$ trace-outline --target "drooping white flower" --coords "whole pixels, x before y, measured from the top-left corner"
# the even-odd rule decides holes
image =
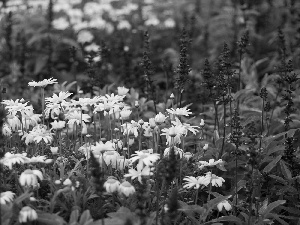
[[[181,158],[182,158],[184,153],[183,150],[175,146],[174,147],[174,151],[175,155],[179,155],[180,157]],[[166,148],[164,152],[164,156],[169,156],[170,154],[171,148],[169,147],[167,148]]]
[[[112,177],[110,177],[110,179],[109,177],[105,183],[104,182],[104,187],[106,190],[106,192],[111,193],[118,191],[120,184],[120,183],[116,178]]]
[[[22,186],[32,186],[34,187],[38,185],[38,177],[41,181],[43,178],[43,176],[41,171],[37,170],[34,170],[28,169],[23,172],[22,173],[19,178],[19,182],[21,185]]]
[[[118,87],[117,90],[119,96],[121,96],[126,95],[129,91],[130,90],[124,87]]]
[[[0,204],[6,204],[13,201],[13,199],[15,195],[16,194],[10,191],[5,191],[7,192],[2,192],[0,195]]]
[[[159,124],[164,123],[167,117],[163,114],[160,112],[158,112],[160,113],[156,115],[154,119],[157,124]]]
[[[133,134],[136,138],[138,135],[138,131],[141,126],[140,125],[140,124],[133,120],[132,119],[131,123],[126,123],[122,124],[123,133],[124,135],[128,135]]]
[[[124,182],[120,184],[118,189],[119,193],[123,194],[127,197],[135,192],[135,190],[134,186],[131,185],[128,181],[124,181]]]
[[[156,162],[159,158],[159,154],[153,153],[155,154],[150,154],[149,151],[145,151],[141,150],[143,151],[135,151],[135,155],[134,153],[130,159],[129,158],[130,163],[133,163],[138,160],[138,165],[140,165],[142,169],[143,167],[143,163],[146,166],[152,166],[154,162]]]
[[[218,203],[217,207],[219,211],[222,211],[223,208],[227,211],[231,210],[232,208],[231,204],[226,200],[223,201],[219,203]]]
[[[18,219],[20,223],[25,223],[36,220],[38,217],[38,216],[35,210],[28,206],[24,206],[26,207],[23,207],[19,213],[19,215]]]
[[[64,128],[66,123],[65,121],[59,121],[55,120],[55,121],[50,123],[52,127],[51,130],[60,130]]]
[[[111,165],[113,169],[114,168],[117,168],[117,160],[120,155],[117,151],[107,151],[103,153],[103,157],[104,161],[105,162],[107,166]]]

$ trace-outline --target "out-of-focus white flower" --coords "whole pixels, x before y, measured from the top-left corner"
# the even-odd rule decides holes
[[[29,160],[28,158],[21,154],[13,154],[9,152],[7,152],[1,160],[0,158],[0,163],[6,166],[10,169],[12,169],[12,166],[15,164],[23,164]]]
[[[167,112],[174,115],[181,116],[188,116],[193,113],[188,111],[191,110],[186,108],[188,107],[182,107],[184,108],[179,108],[175,109],[171,108],[172,109],[166,109]]]
[[[126,95],[128,93],[129,89],[128,89],[123,86],[124,87],[118,87],[117,89],[118,95],[123,96],[121,95]]]
[[[158,17],[152,16],[146,20],[145,23],[146,26],[155,26],[159,24],[161,22],[156,18]]]
[[[99,155],[105,151],[114,151],[115,149],[115,144],[110,141],[105,142],[105,145],[101,140],[100,142],[96,142],[94,146],[93,144],[91,147],[92,151],[95,155]]]
[[[69,27],[69,23],[65,17],[60,17],[60,18],[53,20],[52,24],[55,29],[60,30],[64,30]]]
[[[68,178],[63,182],[63,185],[67,186],[71,186],[72,185],[72,181]]]
[[[90,43],[92,44],[85,46],[85,51],[90,52],[98,52],[100,47],[100,46],[94,43]]]
[[[144,122],[142,125],[142,127],[144,130],[144,134],[142,134],[146,137],[152,137],[153,135],[153,129],[151,128],[149,123],[148,122]]]
[[[179,155],[180,157],[181,158],[182,158],[184,153],[183,150],[175,146],[174,147],[174,151],[175,155]],[[164,152],[164,156],[169,156],[170,154],[171,148],[169,147],[167,148],[166,148]]]
[[[133,111],[129,110],[125,109],[126,110],[122,109],[124,110],[120,111],[120,115],[122,120],[124,120],[128,119],[130,115],[132,112]]]
[[[128,181],[124,181],[124,182],[120,184],[118,189],[119,193],[123,194],[128,197],[130,195],[134,193],[135,191],[134,185],[133,187]]]
[[[43,176],[41,171],[37,170],[34,170],[28,169],[23,172],[22,173],[19,178],[19,182],[21,185],[22,186],[32,186],[34,187],[38,185],[38,177],[41,181],[43,178]]]
[[[232,207],[230,203],[226,200],[223,201],[219,203],[218,203],[217,207],[220,212],[221,210],[222,212],[223,206],[225,210],[228,211],[232,209]]]
[[[54,84],[57,83],[57,79],[49,78],[51,79],[45,79],[42,81],[37,82],[33,81],[28,83],[28,86],[39,87],[43,87],[43,88],[50,84]]]
[[[202,128],[205,124],[205,121],[202,119],[201,118],[200,125]]]
[[[184,158],[188,160],[193,157],[193,154],[189,152],[185,152],[183,156]]]
[[[104,182],[104,187],[106,190],[106,192],[111,193],[118,191],[120,184],[120,183],[116,178],[112,177],[110,179],[109,177],[105,183]]]
[[[54,184],[55,183],[57,185],[61,184],[61,181],[59,180],[55,180]]]
[[[25,223],[36,220],[38,217],[38,216],[35,210],[28,206],[24,206],[26,207],[23,207],[19,213],[19,217],[18,218],[20,223]]]
[[[225,180],[221,177],[215,176],[217,175],[210,173],[212,172],[207,172],[204,181],[203,179],[203,184],[206,186],[208,186],[211,182],[212,186],[221,187],[224,181],[225,183]]]
[[[5,191],[7,192],[2,192],[0,195],[0,204],[6,204],[13,201],[13,199],[15,195],[16,194],[10,191]]]
[[[50,147],[50,150],[53,155],[57,155],[58,153],[58,149],[60,148],[56,147]]]
[[[81,43],[91,42],[92,41],[94,37],[92,33],[86,30],[81,30],[83,31],[80,31],[77,37],[78,42]]]
[[[117,26],[117,29],[122,30],[122,29],[129,30],[131,29],[131,24],[126,20],[121,20]]]
[[[164,26],[168,28],[172,28],[175,27],[176,24],[174,20],[175,19],[169,18],[164,21]]]
[[[187,182],[183,185],[183,188],[187,188],[189,189],[193,187],[195,188],[193,189],[199,189],[201,185],[204,185],[204,181],[205,177],[203,176],[199,176],[195,178],[195,177],[192,176],[188,176],[183,179],[183,180]]]
[[[203,150],[207,150],[209,146],[207,143],[206,143],[203,148]]]
[[[6,121],[7,123],[13,131],[17,131],[20,127],[21,129],[21,123],[20,119],[16,115],[17,112],[16,111],[9,113],[6,117]]]
[[[152,173],[150,168],[149,166],[145,166],[143,169],[139,167],[137,167],[137,170],[133,169],[129,169],[129,173],[124,175],[124,177],[131,177],[131,178],[133,181],[136,177],[141,184],[142,182],[142,176],[150,176],[154,173]]]
[[[160,112],[158,112],[160,113],[156,115],[154,119],[157,124],[159,124],[164,123],[167,117],[163,114]]]
[[[46,156],[34,156],[30,158],[28,158],[29,160],[24,163],[45,163],[46,161]]]

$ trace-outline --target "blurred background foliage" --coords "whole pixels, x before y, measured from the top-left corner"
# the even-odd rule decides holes
[[[23,0],[2,0],[1,5],[0,28],[0,73],[1,85],[6,87],[6,93],[4,98],[22,98],[37,102],[38,94],[26,86],[28,81],[54,77],[61,81],[71,82],[75,80],[77,83],[69,87],[71,92],[75,92],[80,89],[85,93],[93,93],[104,88],[103,93],[107,92],[109,84],[122,85],[140,90],[141,96],[146,96],[144,73],[142,66],[144,47],[144,32],[148,30],[150,38],[150,49],[149,56],[154,66],[153,80],[156,88],[156,97],[161,101],[170,95],[174,86],[175,71],[179,62],[180,38],[183,28],[187,33],[188,37],[191,41],[188,47],[188,59],[192,70],[189,74],[189,86],[185,89],[187,102],[200,103],[205,103],[205,89],[202,85],[203,78],[202,73],[205,59],[209,60],[212,66],[217,61],[225,42],[229,45],[233,67],[237,72],[241,67],[241,74],[244,87],[258,90],[268,82],[265,75],[276,74],[280,61],[280,55],[277,37],[279,27],[285,35],[287,60],[292,59],[295,72],[299,71],[300,59],[300,2],[295,0],[169,0]],[[240,68],[237,42],[247,29],[250,35],[250,40],[247,53],[243,56]],[[277,91],[269,88],[269,92],[275,96]]]

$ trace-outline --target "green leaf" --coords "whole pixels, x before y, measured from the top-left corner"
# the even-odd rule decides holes
[[[79,215],[79,210],[77,209],[75,210],[73,210],[70,216],[69,223],[69,225],[76,224],[77,224]]]
[[[280,163],[281,168],[283,176],[288,178],[288,180],[291,180],[292,179],[292,175],[291,172],[287,166],[284,160],[281,160]]]
[[[274,153],[279,151],[283,151],[284,150],[284,146],[282,145],[278,145],[280,146],[277,146],[269,150],[268,149],[267,155],[270,155]]]
[[[283,156],[280,155],[278,156],[265,167],[263,171],[265,173],[269,173],[275,166],[281,158]]]
[[[46,213],[42,212],[38,212],[38,216],[37,220],[38,224],[45,225],[62,225],[67,224],[62,217],[61,217],[56,214]]]
[[[203,224],[205,224],[219,222],[235,222],[233,223],[242,225],[245,224],[242,220],[234,216],[224,216],[220,217],[216,219],[209,221]]]
[[[276,201],[271,203],[266,207],[267,208],[263,210],[259,210],[259,213],[265,217],[269,213],[274,209],[279,206],[286,203],[286,200],[278,200]]]
[[[90,212],[89,210],[85,210],[82,214],[80,218],[79,224],[82,225],[84,225],[88,222],[93,221],[92,216],[91,218]]]

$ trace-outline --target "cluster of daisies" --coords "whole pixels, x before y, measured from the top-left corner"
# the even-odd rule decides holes
[[[137,119],[133,120],[133,110],[139,110],[139,101],[134,102],[133,106],[127,105],[125,99],[130,89],[123,87],[118,87],[117,94],[110,94],[88,98],[70,99],[73,93],[61,92],[50,97],[44,98],[44,89],[47,85],[57,83],[56,79],[51,78],[38,82],[29,82],[29,86],[41,88],[43,109],[42,114],[35,114],[32,106],[23,99],[11,100],[1,101],[7,111],[6,121],[2,129],[8,140],[17,135],[27,146],[37,146],[36,151],[31,153],[31,157],[27,157],[27,153],[15,153],[7,152],[0,162],[12,171],[14,164],[37,164],[41,165],[52,163],[59,165],[64,163],[64,153],[66,149],[62,147],[62,140],[66,140],[70,135],[74,137],[73,141],[80,144],[76,151],[82,152],[88,162],[92,152],[102,168],[109,168],[120,171],[123,176],[122,182],[113,176],[109,176],[104,185],[107,192],[112,193],[116,192],[127,197],[135,192],[135,188],[129,181],[136,180],[142,184],[144,178],[151,178],[155,165],[161,157],[168,157],[172,149],[178,157],[189,160],[194,154],[184,151],[184,138],[190,133],[196,135],[205,125],[203,119],[198,127],[182,122],[184,117],[188,117],[192,114],[187,107],[166,109],[166,114],[160,112],[148,121],[143,121],[137,114]],[[224,179],[215,175],[210,170],[205,176],[193,177],[189,176],[184,179],[185,183],[183,187],[188,189],[193,187],[197,189],[210,185],[219,187],[223,185]],[[24,189],[35,190],[39,188],[39,180],[43,180],[44,175],[39,169],[32,169],[28,168],[19,175],[19,183]],[[63,185],[64,189],[74,191],[79,184],[73,185],[68,176],[54,182],[58,185]],[[198,162],[199,168],[216,166],[225,169],[223,160],[214,161],[212,158],[209,162],[203,161]],[[1,193],[0,204],[6,204],[13,201],[15,194],[9,191]],[[21,210],[19,221],[24,221],[24,212],[28,212],[27,220],[35,219],[36,217],[31,208],[25,208],[21,216]],[[49,148],[53,155],[53,159],[47,159],[43,151],[38,150]],[[164,138],[166,145],[165,151],[160,152],[158,145]],[[148,140],[148,149],[142,149],[141,140]],[[45,125],[45,119],[54,121]],[[202,148],[207,149],[207,144]],[[175,99],[171,95],[171,100]]]

